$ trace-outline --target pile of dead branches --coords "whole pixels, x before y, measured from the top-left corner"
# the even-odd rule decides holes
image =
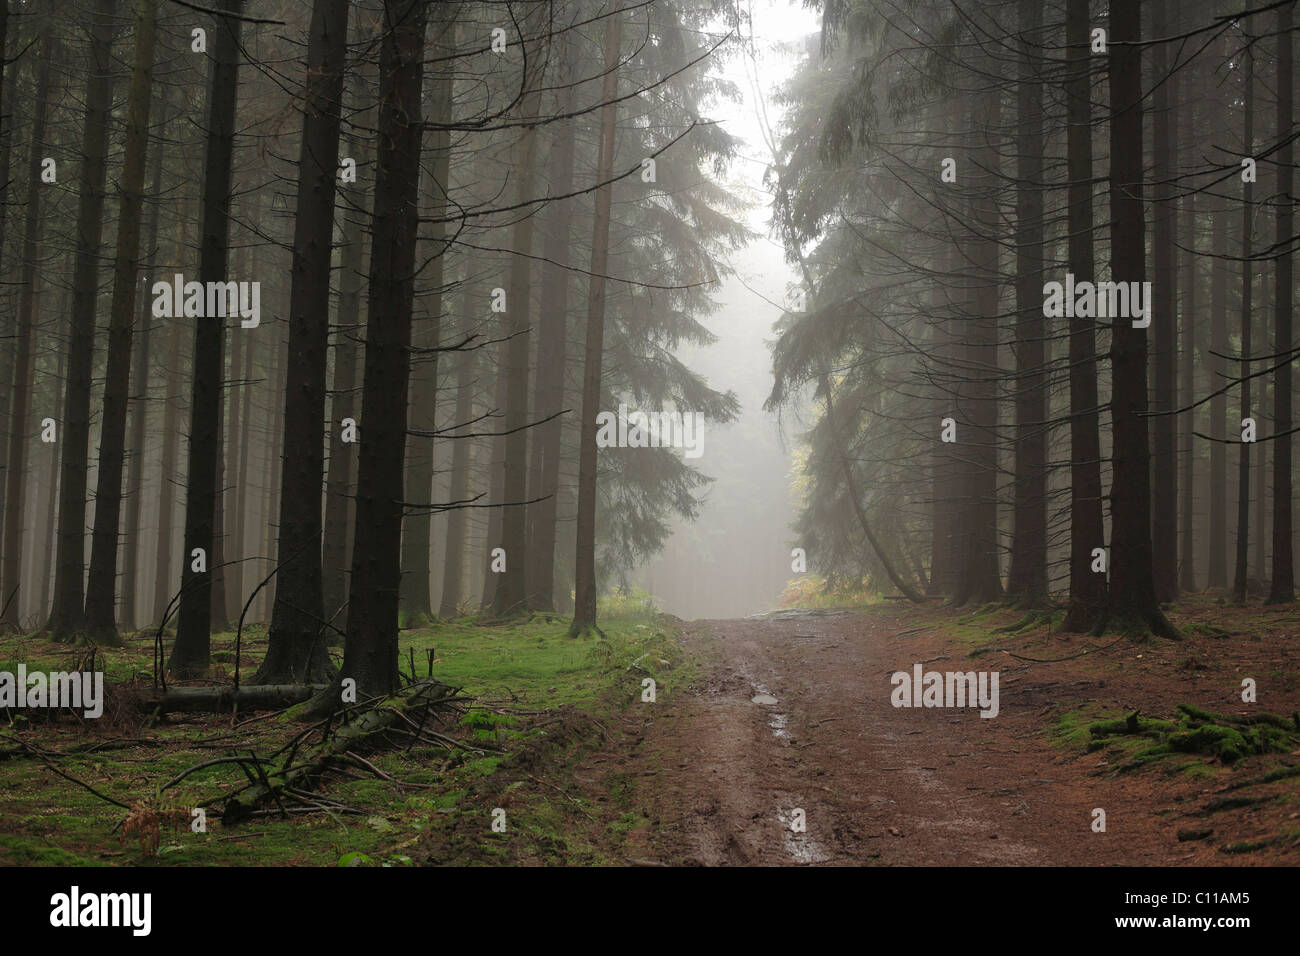
[[[318,812],[353,814],[361,812],[319,791],[327,776],[354,776],[356,769],[401,786],[400,782],[367,760],[368,754],[422,746],[483,752],[483,746],[471,746],[441,732],[463,715],[469,700],[457,689],[429,677],[413,681],[393,695],[362,701],[305,728],[272,755],[262,757],[253,752],[226,755],[188,768],[159,788],[163,792],[196,772],[219,765],[236,764],[249,781],[243,787],[199,804],[219,816],[227,826],[256,817],[277,814],[281,816]]]

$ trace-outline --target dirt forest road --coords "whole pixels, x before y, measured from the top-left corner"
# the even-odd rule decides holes
[[[629,859],[651,863],[719,865],[1031,865],[1229,862],[1203,847],[1176,842],[1170,806],[1135,776],[1098,776],[1099,757],[1054,747],[1043,732],[1048,708],[1062,701],[1062,687],[1027,669],[998,668],[999,661],[953,653],[936,633],[912,627],[901,611],[862,616],[838,613],[780,612],[769,618],[685,624],[687,649],[710,663],[694,691],[669,703],[634,707],[625,722],[620,769],[636,779],[637,798],[653,825],[631,834]],[[894,708],[890,701],[890,674],[936,657],[926,670],[1001,669],[1000,715],[981,719],[978,709]],[[1105,698],[1105,679],[1070,682],[1069,699]],[[1099,806],[1107,812],[1107,833],[1092,832],[1092,811]],[[805,814],[805,832],[790,827],[797,809]]]

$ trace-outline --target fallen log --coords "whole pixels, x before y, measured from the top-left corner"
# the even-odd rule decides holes
[[[324,689],[327,685],[306,685],[283,684],[279,685],[247,685],[236,688],[230,686],[204,687],[173,687],[161,694],[142,698],[140,704],[143,711],[159,714],[172,712],[227,713],[237,708],[240,712],[282,709],[307,700]]]

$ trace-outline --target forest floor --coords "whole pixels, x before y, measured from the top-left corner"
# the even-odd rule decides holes
[[[142,865],[420,865],[457,864],[826,865],[1283,864],[1300,862],[1300,736],[1291,722],[1300,705],[1300,608],[1232,608],[1197,594],[1169,611],[1186,636],[1179,642],[1054,634],[1050,621],[1000,607],[972,613],[888,601],[854,609],[792,609],[740,620],[686,622],[625,607],[603,620],[604,638],[569,639],[562,620],[541,618],[504,625],[465,620],[402,632],[402,653],[435,651],[434,674],[475,698],[449,732],[463,748],[376,754],[370,759],[389,779],[355,773],[321,788],[356,811],[353,815],[314,814],[192,832],[182,813],[169,825],[165,811],[186,810],[243,782],[229,764],[200,772],[159,794],[158,787],[184,769],[224,753],[273,750],[298,731],[291,714],[245,716],[173,715],[145,724],[129,705],[147,687],[152,647],[144,637],[98,657],[114,687],[104,721],[8,715],[0,721],[0,863]],[[976,708],[894,708],[891,675],[926,670],[999,672],[999,714],[985,720]],[[16,635],[0,638],[0,670],[70,667],[71,649]],[[123,807],[163,814],[155,844],[122,836]],[[266,643],[256,629],[241,646],[241,667],[250,674]],[[1266,712],[1280,716],[1276,726],[1223,728],[1221,722]],[[218,671],[233,664],[233,640],[227,634],[213,641]],[[1257,682],[1259,703],[1241,703],[1241,683],[1248,676]],[[1105,810],[1105,832],[1094,831],[1095,810]],[[1226,740],[1244,753],[1216,755]],[[1239,744],[1254,735],[1270,752]]]
[[[963,617],[941,608],[874,607],[859,613],[779,612],[762,620],[700,622],[686,627],[686,646],[713,662],[684,705],[643,715],[627,733],[619,770],[647,783],[639,790],[650,822],[628,855],[654,861],[703,864],[1062,865],[1271,864],[1300,862],[1300,775],[1242,786],[1280,768],[1300,767],[1300,734],[1283,737],[1282,753],[1245,756],[1226,767],[1218,757],[1194,753],[1145,753],[1157,744],[1148,736],[1107,737],[1088,753],[1090,723],[1134,712],[1169,719],[1180,702],[1230,714],[1250,711],[1240,700],[1241,678],[1253,675],[1262,694],[1257,708],[1291,716],[1300,706],[1300,652],[1296,608],[1236,610],[1193,599],[1173,612],[1188,637],[1180,643],[1048,634],[1046,626],[999,634],[1023,615],[1001,610]],[[890,675],[921,662],[926,670],[997,670],[1000,674],[1000,713],[988,720],[975,709],[893,708]],[[1106,832],[1092,830],[1095,808],[1105,809]],[[796,807],[805,813],[803,833],[791,828]]]
[[[1025,614],[1000,608],[967,615],[933,605],[918,609],[888,602],[851,611],[789,610],[743,620],[691,622],[681,626],[686,656],[699,662],[699,675],[683,698],[631,705],[585,754],[532,769],[578,808],[562,828],[561,843],[604,847],[605,857],[641,865],[959,865],[1256,865],[1300,862],[1300,737],[1292,723],[1273,753],[1248,754],[1227,764],[1215,754],[1169,751],[1155,731],[1093,737],[1091,725],[1140,711],[1144,717],[1173,719],[1180,703],[1232,716],[1266,710],[1293,719],[1300,704],[1300,615],[1295,607],[1236,609],[1198,595],[1169,611],[1186,636],[1178,642],[1049,633],[1049,623],[1024,627]],[[894,708],[890,675],[922,661],[926,670],[998,670],[1001,712],[989,720],[974,709]],[[424,860],[484,861],[478,842],[450,821],[424,842]],[[545,862],[537,848],[514,842],[492,849],[514,862]],[[1256,679],[1260,704],[1241,704],[1241,680]],[[1105,832],[1093,831],[1097,808],[1105,810]],[[501,782],[483,780],[482,802]]]

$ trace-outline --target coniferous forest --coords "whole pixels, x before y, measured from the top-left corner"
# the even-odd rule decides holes
[[[1296,0],[6,0],[0,22],[0,864],[64,867],[564,865],[999,866],[1023,893],[1043,893],[1029,867],[1151,867],[1094,899],[1098,927],[1131,915],[1252,922],[1231,871],[1300,863],[1300,634],[1293,507],[1296,204]],[[51,927],[111,925],[108,903],[74,893],[48,902]],[[1196,885],[1215,899],[1178,899],[1175,866],[1218,867]]]

